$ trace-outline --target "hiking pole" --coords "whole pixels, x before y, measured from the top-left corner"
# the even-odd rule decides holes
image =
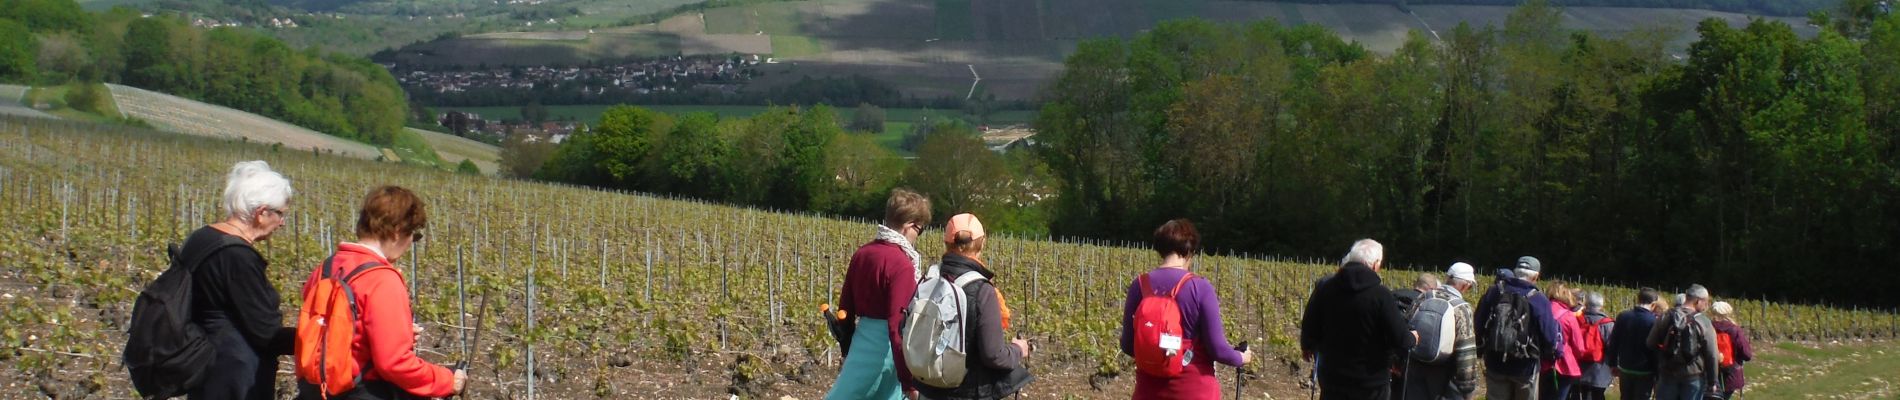
[[[488,293],[484,292],[481,297],[478,306],[474,331],[469,343],[469,347],[467,351],[471,352],[478,348],[488,303]],[[467,371],[472,364],[472,358],[465,353],[463,361],[457,363],[454,369]]]
[[[1244,371],[1245,363],[1236,367],[1236,381],[1235,383],[1236,387],[1235,398],[1238,399],[1244,398],[1244,382],[1245,376]],[[1243,353],[1247,352],[1250,345],[1249,341],[1242,341],[1239,345],[1235,347],[1235,350]]]
[[[467,334],[467,326],[461,327],[464,331],[462,361],[458,361],[450,370],[454,371],[462,371],[466,374],[472,363],[472,350],[478,346],[481,333],[481,326],[485,318],[487,306],[488,294],[483,292],[478,308],[473,335]],[[462,321],[466,321],[466,309],[465,292],[461,296],[463,300],[461,306],[463,313],[461,317]],[[465,382],[462,392],[450,397],[466,397],[468,390]],[[459,266],[458,268],[458,281],[461,280]]]
[[[1397,398],[1404,399],[1409,390],[1409,384],[1411,376],[1409,372],[1410,363],[1408,359],[1404,361],[1399,361],[1404,364],[1401,368],[1401,391]]]
[[[457,266],[456,275],[458,291],[458,314],[460,329],[460,340],[462,361],[458,362],[458,367],[465,368],[471,353],[469,345],[469,330],[467,322],[466,282],[464,274],[464,265],[462,255],[462,249],[457,247]]]
[[[1311,373],[1312,383],[1309,387],[1309,400],[1317,399],[1317,394],[1319,387],[1319,373],[1317,367],[1317,356]]]

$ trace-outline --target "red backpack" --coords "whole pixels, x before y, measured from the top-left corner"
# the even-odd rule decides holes
[[[1724,332],[1718,332],[1716,338],[1717,346],[1722,358],[1720,364],[1721,368],[1728,368],[1734,366],[1736,362],[1733,346],[1733,340],[1730,333]]]
[[[1176,297],[1181,287],[1193,277],[1192,272],[1183,276],[1172,289],[1165,293],[1156,293],[1150,284],[1149,274],[1139,275],[1138,282],[1143,297],[1132,317],[1134,357],[1138,371],[1154,377],[1171,378],[1181,375],[1184,364],[1184,357],[1192,343],[1192,339],[1184,336],[1182,314]]]
[[[1584,351],[1577,355],[1578,361],[1584,363],[1601,363],[1604,359],[1604,337],[1602,326],[1608,324],[1614,323],[1614,319],[1606,317],[1591,323],[1587,315],[1578,317],[1583,332],[1581,336]]]

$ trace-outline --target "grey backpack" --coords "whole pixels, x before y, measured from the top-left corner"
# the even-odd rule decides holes
[[[1437,364],[1452,361],[1452,353],[1456,346],[1456,310],[1468,305],[1462,298],[1445,299],[1427,292],[1415,304],[1410,316],[1409,324],[1411,329],[1417,331],[1419,335],[1418,343],[1410,350],[1410,357],[1418,362],[1430,364]]]
[[[932,266],[925,274],[908,306],[900,331],[905,359],[905,366],[917,382],[933,387],[953,388],[961,385],[967,373],[965,330],[967,326],[967,296],[963,288],[970,283],[985,279],[980,273],[973,271],[962,274],[953,281],[944,279],[938,266]]]

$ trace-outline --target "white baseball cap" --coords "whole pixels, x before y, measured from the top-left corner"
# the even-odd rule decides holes
[[[1476,282],[1474,267],[1464,262],[1456,262],[1448,270],[1446,274],[1449,278],[1460,279],[1470,282]]]

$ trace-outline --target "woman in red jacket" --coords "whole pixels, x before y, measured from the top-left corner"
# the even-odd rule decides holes
[[[361,311],[356,322],[357,335],[351,347],[357,361],[366,366],[360,383],[355,390],[338,397],[349,399],[396,399],[448,397],[463,392],[467,372],[429,363],[415,354],[415,327],[404,275],[392,264],[424,237],[421,232],[428,222],[424,203],[411,191],[397,186],[382,186],[371,190],[362,204],[356,226],[357,242],[340,242],[329,264],[336,276],[343,276],[359,266],[369,268],[348,283],[353,290],[355,301]],[[321,275],[321,265],[306,282],[305,291],[309,290]]]

